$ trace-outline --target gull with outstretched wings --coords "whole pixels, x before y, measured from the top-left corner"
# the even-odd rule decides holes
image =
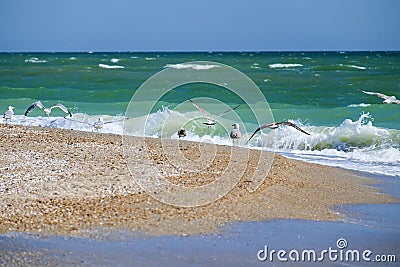
[[[384,94],[378,92],[374,92],[362,91],[363,93],[371,95],[375,95],[383,99],[384,99],[383,103],[388,104],[394,103],[395,104],[400,104],[400,100],[396,99],[396,97],[394,96],[388,96]]]
[[[268,124],[263,125],[256,129],[246,143],[247,144],[257,132],[265,128],[276,129],[280,126],[283,125],[292,127],[301,132],[307,135],[311,135],[310,134],[303,130],[299,127],[293,123],[285,121],[283,122],[279,122]]]
[[[29,115],[27,114],[29,113],[37,107],[41,108],[47,116],[48,118],[53,108],[58,108],[62,110],[64,112],[71,117],[72,117],[72,115],[70,111],[63,105],[61,103],[57,103],[57,104],[49,108],[45,107],[41,102],[42,101],[36,101],[30,106],[28,108],[25,113],[25,116]]]
[[[208,120],[202,123],[210,127],[216,124],[216,121],[214,119],[210,118],[207,112],[199,105],[192,100],[190,98],[189,100],[198,110],[202,112],[207,119]],[[218,115],[218,117],[220,117],[238,108],[241,105],[238,105],[233,108],[231,108],[225,111]]]

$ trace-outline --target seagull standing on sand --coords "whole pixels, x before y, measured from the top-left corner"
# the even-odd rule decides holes
[[[177,133],[179,138],[183,138],[186,137],[186,130],[183,128],[182,128],[177,132],[179,133]]]
[[[207,119],[208,120],[202,123],[206,125],[209,127],[214,126],[216,123],[216,121],[208,116],[208,113],[196,103],[193,100],[189,99],[190,102],[200,111],[204,114]],[[220,117],[231,111],[232,111],[239,107],[241,105],[237,105],[236,107],[229,109],[218,115],[218,117]]]
[[[400,104],[400,100],[396,99],[396,97],[394,96],[388,96],[381,93],[375,92],[362,91],[363,93],[371,95],[375,95],[383,99],[384,99],[383,103],[388,104],[394,103],[395,104]]]
[[[263,125],[256,129],[254,132],[251,136],[246,143],[247,144],[257,132],[265,128],[276,129],[280,126],[283,125],[290,126],[307,135],[311,135],[300,128],[296,125],[290,122],[276,122],[278,123],[274,123]]]
[[[57,103],[57,104],[49,108],[45,107],[41,102],[42,101],[36,101],[30,106],[28,108],[25,113],[25,116],[27,116],[27,114],[37,107],[41,108],[47,116],[48,118],[53,108],[59,108],[71,117],[72,117],[72,115],[70,111],[63,105],[61,103]]]
[[[9,119],[11,122],[11,120],[14,115],[14,108],[13,106],[9,106],[7,111],[3,114],[3,118],[6,122],[7,125],[8,123]]]
[[[234,123],[233,125],[232,123],[233,128],[231,132],[230,133],[230,138],[232,139],[232,143],[233,145],[235,144],[235,140],[236,140],[236,144],[238,144],[238,141],[241,136],[240,130],[239,129],[239,125],[238,123]]]

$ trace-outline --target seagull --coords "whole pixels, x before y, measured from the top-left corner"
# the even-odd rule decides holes
[[[179,138],[187,137],[186,136],[186,130],[183,128],[182,128],[177,132],[179,133],[177,133]]]
[[[388,96],[381,93],[375,92],[362,91],[363,93],[371,95],[375,95],[383,99],[384,99],[383,103],[388,104],[394,103],[395,104],[400,104],[400,100],[396,99],[396,97],[394,96]]]
[[[231,132],[230,133],[230,137],[232,140],[232,144],[234,144],[236,139],[236,143],[238,143],[238,139],[242,136],[241,135],[239,128],[239,124],[238,123],[234,123],[233,125],[232,123],[233,128]]]
[[[285,122],[279,122],[263,125],[256,129],[254,132],[251,136],[246,143],[247,144],[256,133],[261,130],[265,128],[276,129],[281,125],[284,125],[293,127],[299,131],[300,131],[307,135],[311,135],[310,134],[306,132],[293,123],[284,121]]]
[[[49,108],[47,108],[40,102],[42,101],[36,101],[30,106],[28,108],[25,113],[25,116],[27,116],[27,114],[37,107],[41,108],[47,116],[48,118],[53,108],[59,108],[71,117],[72,117],[72,115],[70,111],[63,105],[61,103],[57,103],[57,104]]]
[[[116,122],[120,122],[126,120],[130,119],[129,118],[125,118],[117,120],[110,121],[104,122],[103,118],[102,117],[98,117],[100,118],[94,123],[90,123],[88,122],[73,120],[68,118],[64,118],[71,121],[80,123],[89,125],[93,127],[93,129],[92,131],[96,130],[96,132],[101,132],[99,131],[103,128],[104,124],[114,123]]]
[[[14,115],[14,108],[13,106],[9,106],[7,111],[3,114],[3,118],[6,122],[7,125],[8,121],[9,119],[11,122],[11,120]]]
[[[214,126],[216,123],[216,121],[208,116],[208,113],[196,103],[193,100],[189,99],[190,102],[199,110],[204,114],[207,119],[208,120],[202,123],[206,125],[209,127]],[[231,111],[232,111],[239,107],[241,105],[237,105],[236,107],[229,109],[218,115],[218,117],[220,117]]]

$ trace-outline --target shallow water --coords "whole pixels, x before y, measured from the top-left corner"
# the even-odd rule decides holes
[[[0,235],[0,264],[9,265],[12,259],[14,263],[35,266],[68,266],[72,265],[81,266],[161,266],[266,266],[283,264],[277,257],[261,262],[257,257],[258,251],[268,246],[269,250],[296,250],[300,251],[313,249],[320,254],[322,250],[330,248],[339,251],[358,250],[362,252],[369,249],[372,253],[370,257],[373,261],[376,255],[395,255],[398,263],[400,259],[400,204],[368,205],[348,205],[337,207],[337,211],[347,217],[342,221],[334,222],[326,222],[295,220],[275,220],[260,222],[243,222],[230,224],[223,228],[222,233],[205,235],[197,235],[185,237],[173,236],[145,236],[127,231],[104,229],[97,232],[103,239],[97,239],[50,235],[42,237],[35,234],[13,233]],[[326,254],[323,261],[294,261],[290,260],[284,265],[305,266],[322,263],[329,266],[364,266],[368,264],[378,264],[360,259],[360,261],[330,260]],[[382,182],[377,185],[387,193],[394,193],[395,197],[400,198],[400,183],[397,178],[379,175],[374,177]],[[347,247],[339,249],[337,243],[338,239],[346,239]],[[397,266],[396,262],[380,263],[385,266]]]

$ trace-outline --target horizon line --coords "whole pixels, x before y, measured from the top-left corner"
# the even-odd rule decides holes
[[[329,49],[325,50],[180,50],[135,50],[137,51],[131,50],[80,50],[60,50],[56,51],[46,50],[30,50],[0,51],[1,54],[8,53],[286,53],[290,52],[303,53],[309,53],[313,52],[317,53],[326,52],[400,52],[400,49],[397,50],[393,49],[382,49],[372,50],[365,49],[358,50],[344,49],[332,50]]]

